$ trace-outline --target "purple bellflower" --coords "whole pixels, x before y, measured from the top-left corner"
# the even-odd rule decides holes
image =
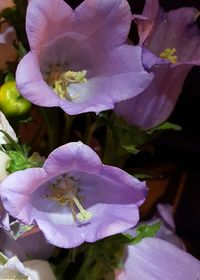
[[[45,162],[43,168],[31,168],[13,173],[6,178],[1,185],[1,195],[4,206],[10,215],[26,224],[30,225],[36,223],[43,232],[48,242],[59,247],[70,248],[78,246],[85,241],[92,242],[114,234],[121,233],[132,227],[137,223],[139,218],[138,207],[143,203],[146,193],[146,186],[144,182],[140,182],[136,179],[120,169],[112,166],[103,165],[99,157],[92,149],[80,142],[72,142],[58,148],[51,153]]]
[[[51,0],[50,4],[48,0],[30,0],[27,11],[26,24],[26,29],[31,51],[23,58],[18,67],[16,75],[17,86],[23,96],[33,103],[42,106],[51,107],[56,106],[60,107],[67,113],[72,115],[92,111],[98,113],[104,110],[113,108],[115,103],[135,96],[144,90],[153,78],[152,74],[146,72],[143,67],[141,58],[142,54],[142,50],[140,46],[130,46],[125,44],[129,31],[132,18],[130,8],[126,0],[86,0],[74,11],[62,0]]]
[[[165,121],[169,116],[173,110],[181,91],[185,78],[193,65],[200,65],[200,32],[196,20],[199,14],[198,10],[191,8],[182,8],[166,12],[160,8],[158,0],[146,0],[146,3],[142,15],[137,18],[137,16],[134,17],[137,23],[140,40],[139,44],[143,46],[143,62],[146,67],[151,69],[155,75],[151,84],[138,96],[122,102],[116,105],[115,112],[125,118],[128,122],[139,126],[145,129],[151,128]]]
[[[142,241],[135,245],[129,245],[125,254],[123,264],[124,262],[124,271],[116,271],[116,280],[128,280],[132,279],[137,280],[153,280],[157,279],[162,280],[189,280],[187,279],[195,280],[199,279],[200,275],[200,262],[192,256],[184,251],[183,251],[172,244],[158,238],[144,238]]]

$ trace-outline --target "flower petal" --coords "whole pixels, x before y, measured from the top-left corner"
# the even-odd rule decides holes
[[[99,169],[101,165],[101,161],[97,154],[90,148],[82,143],[83,142],[71,142],[56,149],[50,154],[45,162],[44,167],[45,171],[49,174],[53,174],[52,177],[59,175],[57,174],[62,174],[73,170],[77,170],[85,172],[94,172]]]
[[[157,238],[146,238],[134,246],[128,246],[128,252],[127,256],[124,261],[125,276],[127,280],[131,279],[138,280],[152,280],[157,279],[168,280],[170,279],[179,280],[198,279],[200,276],[200,262],[189,254],[181,250],[175,246],[167,242]]]
[[[49,263],[47,261],[37,260],[28,260],[30,261],[25,261],[23,264],[25,268],[27,273],[30,277],[30,279],[35,280],[56,280],[56,279],[53,273]]]
[[[31,214],[31,208],[29,204],[29,196],[38,188],[38,184],[42,184],[47,178],[46,174],[42,168],[31,168],[22,171],[18,171],[8,176],[1,184],[0,192],[3,203],[6,210],[9,211],[10,215],[15,215],[16,219],[22,220],[23,223],[28,224],[33,223],[33,219],[30,214]],[[10,201],[16,201],[14,203]]]
[[[68,226],[61,224],[56,224],[51,223],[47,220],[41,219],[37,219],[37,223],[39,227],[43,232],[45,236],[45,237],[49,243],[59,247],[66,248],[71,248],[76,247],[83,243],[84,241],[84,237],[80,235],[79,231],[76,227],[72,226]]]
[[[36,0],[30,0],[28,6],[27,10],[26,23],[26,29],[28,37],[31,50],[39,50],[43,45],[48,43],[60,36],[62,36],[71,26],[73,19],[73,10],[62,0],[51,0],[51,4],[49,4],[49,0],[42,0],[44,1]]]
[[[181,92],[182,87],[187,74],[192,67],[189,65],[180,65],[173,68],[168,64],[163,65],[159,65],[154,68],[155,78],[147,89],[138,96],[134,98],[122,102],[116,105],[115,109],[116,113],[122,116],[130,123],[134,124],[143,128],[148,129],[153,127],[165,121],[171,113],[174,107]]]
[[[94,0],[85,0],[81,5],[76,8],[75,13],[75,17],[78,26],[78,30],[83,34],[90,40],[93,47],[100,49],[109,49],[112,47],[117,46],[125,42],[129,31],[132,18],[130,8],[126,0],[100,0],[102,1]]]
[[[10,137],[15,141],[17,141],[17,137],[13,129],[10,125],[4,114],[0,111],[0,130],[2,130],[8,134],[9,134]],[[9,142],[9,141],[5,135],[1,131],[0,134],[0,142],[1,146],[3,144],[8,144]]]
[[[173,49],[174,48],[176,49],[177,61],[179,63],[200,64],[200,34],[198,26],[196,22],[196,17],[199,11],[194,8],[181,8],[179,9],[170,11],[167,13],[165,13],[161,22],[155,26],[154,30],[144,44],[149,47],[147,48],[151,51],[158,56],[167,48]]]
[[[16,79],[17,87],[22,95],[27,99],[33,103],[37,105],[39,105],[43,104],[43,106],[51,107],[55,106],[59,106],[60,99],[50,88],[45,82],[40,71],[39,63],[38,62],[37,55],[33,52],[29,52],[20,62],[18,65],[16,75]]]

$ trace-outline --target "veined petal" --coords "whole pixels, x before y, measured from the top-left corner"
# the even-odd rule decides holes
[[[73,20],[73,10],[62,0],[51,0],[51,4],[48,0],[30,0],[28,6],[27,10],[26,23],[26,30],[28,37],[31,50],[39,50],[43,45],[48,43],[63,35],[71,27]]]
[[[72,142],[62,146],[56,149],[50,154],[45,162],[44,167],[45,171],[50,174],[54,174],[53,176],[64,173],[68,171],[74,170],[78,170],[84,172],[94,172],[99,169],[100,169],[101,165],[101,161],[97,154],[91,149],[87,146],[85,145],[81,142]]]
[[[90,40],[93,46],[93,47],[101,49],[101,48],[110,50],[111,47],[120,45],[120,44],[124,43],[128,35],[132,18],[130,8],[126,0],[100,0],[102,1],[94,0],[85,0],[81,5],[76,8],[75,13],[75,18],[77,22],[79,31],[86,36],[87,40]]]
[[[45,82],[40,71],[39,63],[37,57],[37,55],[33,52],[29,52],[20,62],[17,68],[16,77],[16,79],[17,87],[22,95],[33,103],[37,105],[43,104],[43,105],[48,107],[59,106],[60,99],[50,88]]]
[[[124,260],[124,269],[125,279],[144,280],[148,279],[149,280],[159,279],[166,280],[170,279],[179,280],[198,279],[200,276],[200,262],[189,254],[181,250],[175,246],[163,240],[156,238],[145,238],[137,244],[132,246],[128,246],[127,253]]]
[[[30,224],[34,222],[32,217],[30,215],[31,210],[30,209],[29,200],[29,196],[38,188],[38,184],[43,183],[47,179],[45,171],[41,168],[31,168],[22,171],[18,171],[9,175],[6,179],[8,179],[8,185],[4,186],[5,180],[2,182],[0,192],[6,194],[1,196],[4,206],[7,211],[9,210],[10,215],[15,214],[16,218],[20,220],[26,224]],[[10,200],[14,199],[15,203],[10,204]],[[15,186],[13,193],[12,187]],[[24,171],[25,173],[22,174],[20,173]]]
[[[165,121],[173,110],[181,91],[185,78],[191,67],[190,65],[179,65],[172,69],[168,63],[163,65],[159,65],[154,68],[155,78],[147,89],[138,96],[129,100],[120,103],[116,105],[115,110],[118,114],[124,117],[127,121],[131,123],[139,126],[145,129],[151,128]]]
[[[37,219],[38,226],[40,227],[49,243],[63,248],[71,248],[76,247],[83,243],[84,241],[84,237],[80,235],[80,231],[76,227],[63,225],[61,224],[55,224],[51,223],[47,220]]]
[[[143,8],[142,16],[145,18],[141,18],[141,16],[137,17],[137,15],[134,15],[134,20],[136,21],[138,29],[138,31],[140,39],[139,43],[141,46],[150,35],[153,31],[155,27],[159,20],[158,18],[161,18],[164,11],[160,8],[158,0],[146,0],[145,3],[144,10]]]

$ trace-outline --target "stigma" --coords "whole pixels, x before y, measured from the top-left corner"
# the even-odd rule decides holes
[[[176,53],[176,49],[174,48],[170,49],[172,48],[166,48],[160,55],[160,57],[168,60],[173,64],[177,63],[177,61],[178,57],[175,55],[174,54]]]

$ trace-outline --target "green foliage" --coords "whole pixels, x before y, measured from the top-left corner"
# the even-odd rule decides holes
[[[9,134],[2,130],[0,130],[0,132],[4,133],[10,143],[3,145],[3,147],[0,147],[2,151],[4,151],[10,158],[9,165],[7,169],[8,173],[12,173],[16,171],[22,170],[33,167],[40,167],[43,165],[44,159],[37,153],[33,153],[29,158],[28,156],[29,152],[29,148],[25,145],[21,145],[14,140],[10,136]]]
[[[153,140],[164,131],[172,130],[179,131],[181,130],[180,126],[166,122],[152,129],[148,130],[144,130],[136,126],[131,125],[126,123],[125,121],[120,118],[117,118],[112,124],[112,129],[113,133],[119,141],[120,145],[129,153],[136,154],[141,150],[145,149],[145,146]]]
[[[6,152],[10,158],[9,166],[6,170],[10,173],[12,173],[16,171],[23,170],[28,168],[37,167],[41,167],[43,163],[41,157],[32,156],[28,158],[26,154],[19,151],[10,150]]]
[[[161,227],[161,223],[160,221],[150,225],[148,224],[142,224],[137,227],[136,231],[137,235],[136,237],[132,237],[131,235],[126,235],[126,236],[129,240],[128,244],[134,245],[138,243],[144,238],[150,237],[154,237],[160,228]]]
[[[78,280],[84,280],[88,279],[93,280],[101,280],[105,279],[114,280],[114,269],[120,267],[120,263],[123,255],[124,249],[125,244],[126,246],[126,237],[120,234],[118,234],[94,243],[89,245],[87,251],[85,252],[85,256],[84,261],[75,279]]]
[[[4,265],[7,261],[8,259],[5,255],[0,252],[0,265]]]

